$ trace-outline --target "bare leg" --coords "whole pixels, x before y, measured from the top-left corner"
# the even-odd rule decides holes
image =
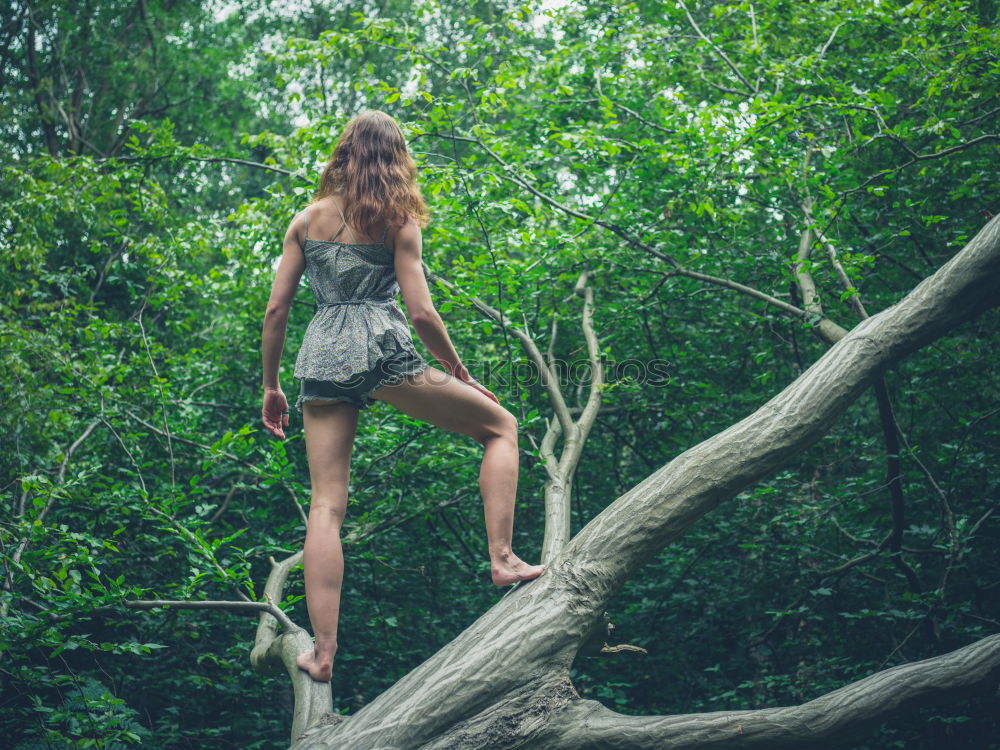
[[[495,585],[505,585],[537,577],[544,570],[544,566],[527,564],[518,558],[511,549],[514,509],[518,477],[518,423],[511,413],[475,389],[438,368],[430,367],[421,373],[408,377],[398,384],[383,386],[372,394],[374,398],[387,401],[409,415],[428,423],[471,436],[485,447],[479,478],[480,488],[483,499],[492,577]]]
[[[333,659],[336,652],[341,590],[344,567],[340,533],[346,510],[350,463],[359,412],[359,408],[350,404],[338,403],[320,405],[305,402],[303,420],[312,488],[312,492],[304,551],[304,573],[307,607],[315,638],[314,649],[298,655],[296,664],[316,681],[329,681],[332,676]]]

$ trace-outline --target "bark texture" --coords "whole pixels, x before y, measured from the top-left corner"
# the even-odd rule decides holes
[[[524,746],[550,750],[659,750],[667,746],[673,750],[726,750],[730,748],[760,748],[764,750],[832,748],[860,737],[896,711],[977,692],[994,691],[1000,678],[1000,635],[994,635],[948,654],[882,671],[801,705],[752,711],[722,712],[668,716],[639,717],[617,714],[596,701],[580,700],[570,704]]]
[[[815,741],[828,743],[915,700],[995,682],[998,644],[995,636],[944,657],[889,670],[796,708],[728,714],[673,717],[623,717],[579,699],[568,680],[568,670],[579,647],[624,581],[642,564],[715,507],[771,473],[824,435],[834,421],[886,368],[970,318],[1000,302],[1000,217],[996,217],[958,254],[899,303],[859,324],[782,392],[745,419],[675,458],[608,506],[567,544],[542,576],[511,591],[465,631],[355,715],[339,724],[311,729],[294,747],[402,750],[473,747],[479,748],[688,747],[680,742],[686,731],[707,732],[698,742],[710,747],[709,736],[722,737],[745,721],[768,747],[806,746]],[[608,739],[624,735],[636,744],[610,744]]]

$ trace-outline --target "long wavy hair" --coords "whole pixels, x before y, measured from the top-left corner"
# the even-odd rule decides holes
[[[417,182],[417,167],[408,150],[404,134],[395,119],[381,110],[364,110],[347,123],[322,174],[319,186],[311,203],[337,192],[342,196],[347,223],[371,236],[380,219],[399,228],[412,216],[423,229],[429,222],[429,211]]]

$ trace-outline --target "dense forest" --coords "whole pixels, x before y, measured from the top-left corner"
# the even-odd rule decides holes
[[[1000,748],[1000,314],[1000,2],[990,0],[520,2],[183,0],[0,0],[0,253],[0,388],[3,394],[0,628],[0,735],[9,748],[258,748],[301,747],[488,748],[743,747]],[[540,580],[505,591],[491,585],[477,478],[482,446],[378,403],[360,419],[351,473],[339,650],[330,688],[280,668],[308,626],[299,561],[310,494],[300,415],[293,410],[288,440],[276,440],[261,425],[261,323],[287,222],[308,203],[342,126],[364,108],[385,110],[403,125],[432,216],[424,235],[424,262],[434,298],[464,363],[518,419],[522,452],[514,549],[551,567]],[[295,351],[314,308],[305,278],[291,315],[281,385],[291,394]]]

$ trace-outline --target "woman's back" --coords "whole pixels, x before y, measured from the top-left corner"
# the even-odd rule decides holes
[[[296,405],[301,411],[302,402],[328,400],[330,383],[365,383],[389,361],[404,363],[398,374],[418,371],[428,364],[415,350],[406,317],[395,299],[400,290],[395,272],[393,251],[386,245],[389,227],[386,223],[380,242],[347,242],[342,238],[345,233],[352,239],[359,239],[345,223],[342,208],[329,197],[306,208],[304,216],[305,231],[302,248],[306,263],[306,271],[317,305],[317,310],[305,333],[296,361],[295,377],[303,381],[304,386]],[[329,239],[316,239],[317,224],[330,230],[330,206],[340,220]],[[368,387],[351,399],[360,405],[371,404]],[[378,383],[388,382],[383,376]]]
[[[348,241],[352,244],[377,244],[381,242],[381,238],[387,233],[389,226],[388,222],[382,221],[369,229],[374,233],[370,235],[364,233],[360,228],[348,226],[344,214],[344,206],[340,198],[330,195],[316,201],[308,207],[309,234],[312,238]]]
[[[389,227],[386,223],[380,241],[360,241],[343,218],[342,211],[337,204],[333,204],[335,211],[340,214],[339,224],[329,239],[320,239],[328,236],[325,231],[319,231],[316,225],[329,226],[329,204],[320,207],[327,199],[306,208],[304,215],[304,239],[302,247],[306,262],[306,270],[317,304],[321,306],[395,298],[399,291],[395,275],[393,251],[386,244]]]

